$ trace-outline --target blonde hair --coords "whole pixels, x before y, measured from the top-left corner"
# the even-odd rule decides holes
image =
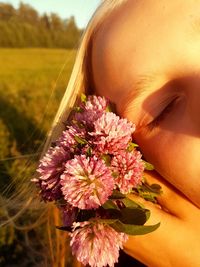
[[[74,105],[78,96],[83,92],[87,93],[94,89],[90,87],[93,86],[92,79],[92,74],[91,69],[90,58],[92,39],[94,35],[102,24],[105,19],[109,14],[120,6],[128,0],[104,0],[98,7],[93,15],[90,20],[86,28],[80,41],[80,45],[78,49],[74,65],[68,85],[52,124],[52,126],[48,134],[41,156],[42,157],[47,150],[51,144],[51,142],[55,141],[61,132],[64,128],[64,124],[62,122],[66,121],[71,109]]]
[[[71,110],[76,102],[77,98],[82,92],[88,93],[94,91],[92,79],[92,76],[90,60],[92,40],[93,37],[106,18],[108,16],[119,7],[128,0],[103,0],[93,14],[80,40],[73,68],[66,90],[53,121],[51,128],[42,147],[42,151],[40,155],[41,159],[53,142],[58,138],[64,128],[64,123],[67,119]],[[59,225],[58,210],[51,203],[47,204],[43,204],[38,201],[38,212],[40,209],[41,215],[41,224],[46,218],[47,224],[47,229],[49,240],[49,248],[53,264],[52,266],[65,266],[66,248],[66,243],[63,242],[64,237],[63,233],[58,233],[58,231],[52,235],[50,232],[50,219],[55,225]],[[17,203],[17,200],[24,195],[29,196],[26,202],[22,201],[22,204],[19,209],[20,211],[15,215],[13,217],[7,216],[9,222],[15,225],[15,219],[19,217],[26,209],[30,208],[33,202],[35,203],[33,184],[25,186],[20,192],[18,192],[13,197],[11,202],[6,202],[5,205],[7,207]],[[52,236],[57,241],[56,248],[56,256],[52,255],[54,254],[52,246]],[[75,265],[80,266],[76,261]],[[3,226],[6,223],[2,223]],[[68,251],[67,255],[69,255]]]

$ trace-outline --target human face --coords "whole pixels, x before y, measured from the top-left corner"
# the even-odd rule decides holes
[[[139,145],[145,159],[152,163],[163,178],[167,180],[200,207],[200,165],[199,161],[200,143],[200,16],[200,1],[190,0],[183,1],[179,0],[171,1],[163,0],[135,1],[129,0],[118,9],[114,11],[103,23],[94,37],[92,51],[92,68],[95,93],[108,97],[116,106],[117,113],[135,123],[137,128],[133,136],[135,140]]]

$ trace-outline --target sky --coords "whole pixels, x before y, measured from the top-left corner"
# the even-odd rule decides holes
[[[68,18],[73,15],[75,16],[76,22],[79,28],[84,28],[87,24],[93,13],[101,1],[102,0],[21,0],[1,0],[0,2],[9,3],[13,5],[16,9],[18,7],[20,2],[22,2],[30,5],[33,7],[41,14],[45,12],[48,13],[52,12],[57,13],[60,17],[64,19]]]

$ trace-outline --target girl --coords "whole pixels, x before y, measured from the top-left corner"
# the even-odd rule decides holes
[[[142,236],[131,236],[124,247],[125,252],[148,266],[157,267],[181,266],[188,267],[200,266],[200,257],[199,253],[200,245],[199,225],[200,215],[199,209],[200,205],[199,190],[200,188],[198,154],[200,147],[200,131],[199,106],[200,94],[199,86],[200,78],[200,41],[198,29],[200,1],[192,0],[177,0],[173,1],[161,0],[104,0],[93,15],[83,35],[69,83],[56,115],[41,156],[43,156],[52,142],[58,138],[64,128],[63,123],[67,118],[71,109],[75,103],[77,96],[81,93],[104,95],[114,103],[118,114],[134,122],[137,128],[134,137],[146,159],[153,164],[157,172],[146,175],[149,181],[162,184],[163,194],[158,199],[159,205],[155,205],[140,199],[152,212],[149,223],[161,222],[161,226],[155,232]],[[123,261],[120,266],[143,266],[136,263]]]
[[[66,120],[70,109],[81,91],[91,94],[97,94],[106,96],[115,104],[117,113],[136,123],[137,128],[134,137],[146,159],[154,165],[157,172],[150,180],[162,184],[164,194],[158,199],[160,206],[144,203],[152,212],[150,223],[162,222],[160,228],[156,231],[146,236],[130,237],[125,246],[125,251],[130,255],[138,259],[146,265],[163,267],[168,266],[200,266],[200,239],[199,235],[200,227],[198,221],[200,217],[199,209],[200,205],[199,191],[200,187],[200,171],[198,162],[200,145],[200,122],[199,111],[200,92],[199,88],[200,78],[200,41],[198,29],[200,1],[184,1],[180,0],[172,1],[161,0],[157,1],[110,0],[103,1],[91,19],[83,37],[69,84],[55,119],[44,151],[54,139],[58,137],[62,128],[62,121]]]

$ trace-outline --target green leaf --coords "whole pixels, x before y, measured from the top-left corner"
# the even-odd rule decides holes
[[[91,147],[89,147],[86,152],[87,156],[90,157],[92,156],[92,151]]]
[[[123,232],[129,235],[142,235],[155,231],[160,225],[160,223],[153,225],[139,225],[123,224],[122,222],[118,221],[117,221],[110,225],[114,229],[119,232]]]
[[[154,170],[154,166],[150,163],[144,160],[143,160],[145,168],[145,170]]]
[[[57,229],[68,232],[71,232],[72,228],[71,230],[71,227],[61,226],[55,226]]]
[[[135,143],[131,142],[128,144],[127,151],[129,152],[133,151],[135,147],[137,147],[139,146]]]
[[[127,208],[142,208],[142,206],[134,201],[130,199],[127,197],[121,200]]]
[[[89,221],[88,220],[95,217],[96,215],[96,214],[95,210],[91,210],[93,209],[89,210],[79,210],[77,218],[77,221],[81,222],[85,221]]]
[[[147,220],[146,211],[145,209],[137,208],[123,208],[125,209],[121,209],[121,216],[120,221],[125,224],[144,225]]]
[[[80,107],[77,107],[77,106],[72,109],[77,113],[82,113],[83,111],[84,110]]]
[[[146,219],[147,221],[150,217],[150,213],[151,214],[150,210],[146,209],[145,216],[146,214]]]
[[[162,193],[161,186],[158,184],[150,184],[152,185],[149,185],[145,178],[144,181],[141,185],[136,188],[138,189],[136,189],[139,195],[140,196],[145,199],[154,203],[158,202],[157,201],[156,197]]]
[[[149,185],[152,191],[157,193],[161,193],[160,192],[162,188],[159,184],[153,184]]]
[[[126,196],[117,190],[113,190],[113,192],[111,196],[108,198],[113,199],[122,199],[126,197]]]
[[[81,98],[81,102],[85,103],[87,100],[87,96],[83,93],[81,93],[81,97],[79,98]]]
[[[138,189],[139,196],[146,200],[150,201],[154,203],[157,203],[156,197],[159,195],[156,193],[150,192],[139,190]]]
[[[121,217],[121,210],[110,208],[112,209],[106,209],[106,213],[107,213],[109,219],[120,219]]]
[[[108,200],[101,206],[105,209],[119,209],[116,205],[112,200]]]
[[[81,144],[82,145],[88,144],[87,143],[87,141],[83,138],[79,136],[75,135],[74,137],[77,143]]]
[[[115,178],[117,178],[119,174],[118,172],[112,172],[112,176]]]
[[[111,106],[109,104],[106,108],[106,112],[112,112]]]
[[[103,154],[101,157],[104,161],[107,166],[110,166],[111,160],[111,156],[107,154]]]

